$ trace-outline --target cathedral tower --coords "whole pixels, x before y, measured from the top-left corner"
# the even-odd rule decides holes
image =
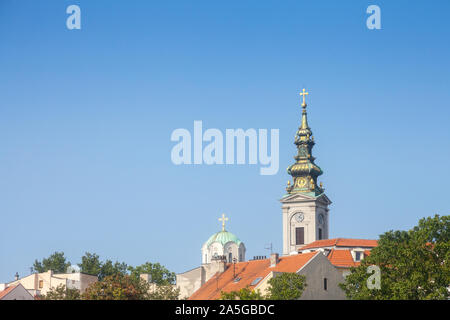
[[[289,180],[286,188],[287,194],[280,200],[282,204],[283,228],[283,254],[286,255],[297,250],[303,246],[317,240],[327,239],[329,235],[328,230],[329,226],[328,221],[329,212],[328,205],[332,203],[325,194],[322,184],[317,185],[317,178],[323,173],[320,167],[315,164],[315,159],[312,155],[312,149],[315,143],[312,132],[308,125],[305,99],[308,94],[304,89],[299,95],[303,97],[302,108],[302,115],[301,124],[296,134],[294,143],[297,148],[297,155],[294,157],[295,163],[288,167],[287,172],[293,177],[293,184]]]

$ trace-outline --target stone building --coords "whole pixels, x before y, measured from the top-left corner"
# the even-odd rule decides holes
[[[332,300],[341,299],[345,299],[344,293],[339,287],[339,283],[343,282],[343,276],[330,262],[321,252],[312,252],[279,257],[278,254],[271,254],[270,259],[253,260],[231,264],[222,261],[224,272],[217,273],[189,297],[189,300],[213,300],[221,298],[221,292],[225,292],[238,291],[243,288],[247,287],[252,290],[258,290],[263,294],[267,294],[268,285],[268,281],[272,278],[281,273],[295,273],[305,276],[307,286],[301,297],[302,300],[317,299],[327,299]]]
[[[214,234],[202,245],[201,250],[202,264],[198,267],[176,275],[176,281],[177,287],[180,288],[180,298],[186,298],[190,296],[214,275],[214,274],[224,272],[227,263],[240,262],[245,261],[245,255],[246,249],[244,243],[236,236],[232,233],[225,230],[225,222],[229,219],[223,214],[219,221],[222,221],[222,230]]]
[[[315,143],[313,134],[308,123],[305,98],[308,93],[304,89],[299,95],[303,97],[301,123],[296,133],[294,141],[298,153],[294,157],[295,163],[288,167],[287,171],[292,177],[292,183],[288,181],[285,194],[280,201],[282,205],[282,225],[283,253],[281,257],[273,253],[270,258],[245,262],[245,246],[232,234],[226,232],[223,225],[222,231],[213,235],[202,247],[202,266],[177,275],[177,283],[182,293],[181,297],[188,297],[192,299],[219,299],[221,291],[236,291],[246,286],[265,291],[270,278],[281,272],[294,272],[305,275],[308,286],[301,298],[306,299],[345,299],[344,293],[338,286],[353,267],[358,266],[363,258],[369,254],[371,249],[377,245],[376,240],[354,239],[329,239],[329,206],[332,202],[326,195],[322,183],[318,183],[317,179],[323,172],[312,155],[312,150]]]
[[[91,283],[98,281],[98,277],[78,272],[76,273],[71,273],[55,274],[50,270],[43,273],[34,273],[25,277],[21,278],[16,274],[17,279],[11,282],[2,285],[6,288],[15,285],[20,284],[33,296],[47,293],[51,288],[55,288],[60,285],[64,285],[68,288],[78,289],[82,294]]]

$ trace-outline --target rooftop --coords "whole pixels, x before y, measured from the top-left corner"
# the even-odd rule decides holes
[[[336,238],[334,239],[330,239],[318,240],[311,243],[299,249],[301,251],[308,249],[320,248],[331,247],[357,247],[372,248],[377,246],[377,240],[361,239]]]
[[[309,253],[280,257],[278,262],[275,267],[270,267],[270,259],[254,260],[236,263],[233,268],[233,264],[228,264],[226,270],[222,273],[217,273],[192,295],[188,300],[212,300],[219,299],[222,291],[226,292],[237,291],[248,286],[250,289],[254,289],[270,272],[296,272],[304,266],[315,256],[320,253],[314,252]],[[235,278],[233,270],[235,267]]]
[[[10,286],[5,289],[6,290],[0,291],[0,300],[4,297],[9,293],[15,289],[18,285],[12,285],[14,286]]]

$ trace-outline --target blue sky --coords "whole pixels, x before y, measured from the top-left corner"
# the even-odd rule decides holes
[[[449,1],[263,1],[23,1],[1,0],[0,5],[0,219],[0,282],[10,281],[16,271],[26,276],[33,261],[62,250],[73,264],[87,251],[137,266],[147,261],[158,262],[179,273],[201,263],[200,247],[209,236],[221,228],[218,218],[224,212],[231,218],[226,228],[246,243],[248,257],[268,254],[264,246],[272,241],[275,251],[282,251],[281,208],[279,201],[289,177],[285,170],[294,160],[293,136],[299,124],[301,112],[298,90],[307,87],[309,122],[317,141],[313,153],[324,172],[320,178],[331,201],[330,237],[374,238],[390,229],[410,229],[424,216],[449,214],[450,142],[450,50],[448,17],[450,5]],[[172,131],[180,127],[193,131],[193,120],[202,120],[204,128],[280,129],[280,170],[276,176],[260,176],[258,165],[174,166],[170,159]],[[82,30],[66,29],[66,8],[73,3],[81,6]],[[382,30],[367,30],[365,9],[371,4],[380,5]]]

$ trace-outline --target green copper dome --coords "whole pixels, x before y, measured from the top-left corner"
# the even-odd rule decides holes
[[[235,235],[227,231],[221,231],[214,234],[208,239],[206,243],[206,247],[209,247],[212,243],[217,242],[222,243],[220,244],[224,245],[229,242],[233,242],[237,244],[239,246],[241,242]]]

